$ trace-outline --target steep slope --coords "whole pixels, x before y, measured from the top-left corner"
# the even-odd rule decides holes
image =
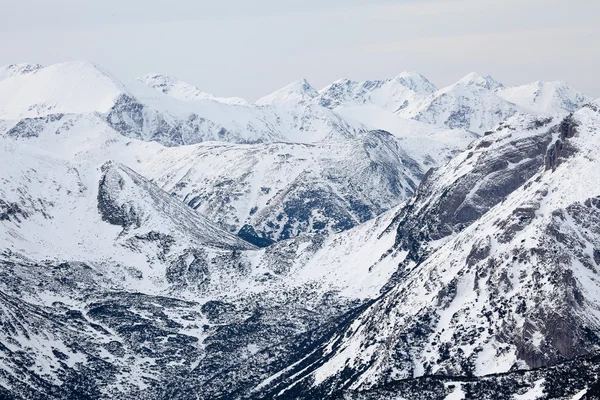
[[[219,97],[213,95],[202,91],[196,87],[172,77],[160,74],[150,73],[137,78],[137,80],[150,87],[165,94],[169,95],[180,100],[212,100],[227,104],[233,104],[244,105],[249,103],[242,98],[232,97],[229,98]]]
[[[600,107],[597,101],[585,107],[550,131],[552,138],[544,162],[535,174],[477,220],[441,245],[357,317],[334,334],[318,348],[283,374],[294,379],[275,385],[274,392],[285,398],[288,392],[305,398],[310,393],[330,394],[333,388],[363,390],[410,378],[435,374],[444,375],[475,376],[548,366],[584,356],[592,356],[600,352],[600,282],[597,278],[599,264],[595,250],[600,244],[600,223],[599,192],[596,184],[600,160],[597,156],[600,131]],[[539,395],[553,391],[552,383],[542,381],[553,372],[547,369],[538,373]],[[588,380],[571,387],[565,394],[575,395],[595,382]],[[563,378],[574,374],[562,368]],[[441,398],[448,393],[443,391],[432,398]],[[533,379],[528,378],[528,385],[534,386]]]

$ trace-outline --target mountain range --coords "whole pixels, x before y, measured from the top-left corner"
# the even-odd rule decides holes
[[[154,73],[124,82],[88,61],[52,65],[16,64],[0,68],[0,397],[10,399],[191,399],[384,399],[421,398],[592,399],[600,396],[600,189],[596,183],[600,169],[600,104],[562,82],[541,82],[509,88],[488,76],[473,73],[441,90],[417,72],[404,72],[391,79],[360,82],[342,79],[317,91],[304,78],[254,102],[215,96],[174,78]]]

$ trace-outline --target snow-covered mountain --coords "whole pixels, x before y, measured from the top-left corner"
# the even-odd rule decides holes
[[[40,68],[31,74],[27,68],[0,82],[0,119],[19,121],[28,118],[37,118],[60,114],[98,113],[116,130],[126,136],[148,141],[156,141],[168,146],[198,143],[209,140],[216,140],[240,143],[271,141],[292,141],[309,142],[327,139],[351,138],[359,136],[366,129],[358,124],[352,125],[328,109],[314,105],[307,107],[280,107],[232,104],[223,100],[182,98],[192,96],[189,86],[178,83],[165,94],[164,88],[148,77],[143,82],[133,81],[124,84],[93,64],[85,62],[71,62]]]
[[[495,92],[502,98],[518,105],[528,112],[534,114],[546,114],[550,115],[562,113],[568,113],[576,111],[592,99],[575,90],[565,82],[556,81],[552,82],[542,82],[539,81],[528,84],[519,86],[504,88],[500,88]]]
[[[348,106],[372,104],[389,111],[393,112],[406,107],[410,103],[421,97],[425,96],[432,93],[436,90],[435,86],[423,76],[415,72],[403,72],[394,78],[385,80],[380,80],[359,82],[346,79],[338,80],[319,91],[319,95],[316,100],[320,104],[326,107],[334,109],[340,106],[344,105]]]
[[[490,79],[478,78],[470,74],[456,83],[440,90],[421,100],[399,111],[399,115],[430,124],[452,128],[463,128],[481,134],[492,129],[501,122],[521,111],[517,105],[504,100],[486,86],[494,87],[494,81]]]
[[[372,131],[358,139],[318,144],[293,144],[279,143],[264,145],[235,145],[209,144],[183,149],[179,152],[161,151],[144,170],[162,187],[230,231],[237,232],[245,226],[259,236],[271,240],[280,240],[311,232],[339,232],[371,219],[411,196],[427,167],[411,157],[401,141],[385,131]]]
[[[464,77],[460,79],[457,83],[469,86],[480,86],[493,91],[504,87],[504,85],[497,81],[492,77],[488,75],[487,76],[483,76],[475,72],[471,72]]]
[[[321,90],[315,101],[324,106],[337,110],[341,108],[363,108],[368,107],[395,113],[404,118],[416,120],[448,129],[465,129],[480,135],[491,130],[501,122],[518,113],[560,117],[576,110],[592,100],[563,82],[539,82],[513,87],[507,87],[490,76],[484,76],[474,72],[468,74],[450,86],[438,89],[420,74],[413,72],[405,72],[392,79],[377,81],[356,82],[346,79],[339,80]]]
[[[234,97],[229,98],[219,97],[213,95],[202,91],[198,88],[194,86],[169,76],[153,73],[149,73],[137,78],[138,81],[161,92],[181,100],[211,100],[229,104],[245,105],[249,103],[242,98]]]
[[[266,243],[316,231],[324,234],[346,230],[378,215],[410,197],[423,175],[429,168],[442,165],[464,146],[466,142],[455,144],[432,138],[418,136],[398,138],[384,131],[372,131],[357,139],[307,144],[284,143],[234,144],[213,142],[179,147],[165,147],[155,143],[129,139],[119,134],[98,114],[55,114],[48,116],[14,122],[0,129],[0,134],[23,144],[43,148],[58,155],[102,163],[112,160],[132,167],[228,231],[246,235],[247,240],[267,239]]]
[[[256,101],[256,104],[261,105],[272,105],[292,102],[301,103],[306,103],[311,101],[318,96],[318,92],[304,79],[303,79],[290,83],[290,84],[268,95],[263,97]]]
[[[44,67],[28,64],[5,67],[0,75],[0,398],[55,399],[221,399],[592,398],[598,391],[600,344],[600,220],[599,193],[600,101],[591,102],[564,84],[537,84],[536,90],[506,88],[489,77],[470,74],[455,85],[439,90],[417,73],[404,73],[392,80],[333,85],[319,92],[302,80],[251,104],[213,97],[175,79],[156,74],[122,83],[92,63],[76,62]]]
[[[448,387],[453,377],[490,375],[490,386],[499,384],[492,374],[505,373],[510,385],[497,390],[513,396],[526,393],[539,394],[531,398],[548,398],[551,392],[558,399],[585,393],[593,381],[557,387],[550,379],[577,382],[579,371],[594,374],[593,363],[587,362],[600,351],[600,283],[597,278],[599,261],[594,249],[600,245],[597,176],[600,159],[596,156],[600,132],[600,102],[595,102],[552,126],[534,121],[521,121],[479,140],[473,147],[421,185],[426,196],[434,186],[447,187],[427,202],[411,201],[398,215],[396,246],[406,243],[407,229],[411,234],[411,251],[417,241],[433,241],[433,251],[413,262],[378,299],[293,366],[268,384],[274,394],[289,391],[327,397],[339,389],[390,396],[396,386],[398,395],[413,391],[423,380],[413,379],[428,375],[446,377],[425,387],[424,391],[437,392],[437,398],[462,392],[461,383]],[[467,221],[456,229],[432,235],[439,227],[428,224],[408,227],[402,223],[410,209],[411,214],[433,201],[444,201],[449,191],[468,193],[467,202],[489,190],[503,197],[478,218],[466,212]],[[535,158],[513,159],[522,147],[518,142],[529,138],[545,142],[547,151],[541,153],[529,144]],[[506,162],[516,166],[529,164],[529,178],[509,171]],[[462,182],[472,181],[477,175],[478,183],[469,191],[457,191]],[[541,368],[536,374],[510,376],[511,371]],[[481,167],[488,166],[487,177],[502,183],[481,181]],[[581,366],[546,367],[577,359]],[[434,222],[443,222],[445,208],[438,208]],[[485,389],[469,385],[470,392],[482,397]],[[451,199],[447,205],[456,208],[457,201]],[[461,214],[450,209],[449,216]],[[522,387],[513,385],[518,377]],[[499,179],[497,171],[503,171],[504,177]],[[511,137],[517,131],[520,138]],[[480,188],[481,182],[489,189]]]
[[[98,163],[109,154],[118,156],[120,151],[133,150],[129,162],[158,149],[159,144],[127,141],[109,130],[102,132],[109,140],[81,129],[90,121],[75,121],[71,131],[59,134],[53,144],[45,131],[38,136],[0,138],[0,159],[3,185],[0,189],[0,305],[2,326],[0,330],[0,395],[31,398],[114,397],[170,398],[173,384],[187,379],[189,370],[214,388],[205,395],[212,397],[218,380],[239,362],[340,315],[365,298],[375,295],[397,265],[392,257],[382,264],[373,248],[386,249],[394,242],[394,232],[381,232],[394,215],[394,210],[351,231],[329,237],[314,235],[281,242],[261,250],[213,225],[191,208],[129,168],[117,162]],[[353,241],[359,237],[371,246],[357,249]],[[356,259],[362,259],[362,268],[349,268]]]

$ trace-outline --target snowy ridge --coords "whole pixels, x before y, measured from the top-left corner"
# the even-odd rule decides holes
[[[341,79],[327,86],[319,91],[319,95],[316,101],[323,106],[334,109],[342,105],[349,106],[371,104],[390,111],[396,111],[405,107],[416,99],[428,95],[436,90],[435,86],[420,74],[413,72],[403,72],[393,79],[383,80],[358,82],[345,79]]]
[[[468,76],[455,84],[442,89],[398,112],[402,116],[435,125],[451,128],[464,128],[473,132],[480,134],[490,130],[500,123],[520,111],[517,106],[501,98],[483,84],[471,84],[472,77]]]
[[[161,92],[174,97],[180,100],[212,100],[227,104],[233,104],[244,105],[249,103],[241,98],[234,97],[228,98],[218,97],[202,91],[196,87],[172,77],[154,73],[150,73],[137,78],[138,81]]]
[[[263,97],[256,101],[256,104],[261,105],[271,105],[291,102],[304,103],[309,101],[318,96],[318,92],[304,79],[301,79],[290,84],[268,95]]]
[[[473,72],[468,74],[464,77],[460,79],[457,83],[466,85],[479,86],[493,91],[504,87],[504,85],[497,81],[492,77],[488,75],[487,76],[483,76],[475,72]]]
[[[411,196],[424,171],[402,146],[403,142],[384,132],[373,131],[359,139],[310,145],[299,144],[239,145],[208,144],[179,151],[162,151],[148,165],[147,174],[165,189],[232,232],[236,232],[246,224],[252,226],[260,236],[273,240],[280,240],[311,232],[339,232],[372,218]]]
[[[498,95],[506,100],[517,104],[529,112],[537,114],[555,114],[563,112],[569,113],[576,111],[586,103],[590,102],[592,99],[575,90],[565,82],[542,82],[538,81],[525,85],[506,88],[501,88],[495,91]]]
[[[83,62],[71,62],[44,67],[31,74],[19,74],[0,82],[0,119],[17,121],[27,118],[45,117],[52,114],[80,113],[100,113],[111,126],[125,136],[148,141],[156,141],[169,146],[199,143],[208,140],[216,140],[241,143],[268,141],[298,141],[305,142],[358,137],[365,129],[360,125],[346,122],[330,110],[315,105],[280,108],[226,103],[205,98],[191,99],[185,97],[194,91],[189,85],[175,82],[175,97],[165,94],[160,90],[151,89],[158,84],[150,79],[129,82],[125,85],[91,63]]]

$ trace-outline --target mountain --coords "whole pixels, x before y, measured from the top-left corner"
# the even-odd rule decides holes
[[[328,139],[351,138],[359,136],[365,130],[363,126],[349,124],[330,110],[315,105],[297,108],[258,107],[253,105],[227,104],[213,99],[185,100],[165,94],[139,81],[122,83],[98,67],[88,62],[70,62],[39,68],[35,73],[21,74],[0,81],[0,119],[20,122],[25,119],[47,118],[51,115],[66,114],[99,113],[112,128],[126,136],[146,141],[155,141],[168,146],[175,146],[213,140],[241,143],[280,141],[300,141],[307,142]],[[189,87],[183,84],[177,84],[174,90],[181,97]],[[145,83],[156,86],[156,82],[146,78]]]
[[[600,289],[597,277],[600,266],[599,156],[600,101],[577,100],[577,92],[546,84],[538,97],[525,90],[509,102],[501,96],[509,91],[490,78],[472,74],[449,88],[437,90],[412,72],[387,81],[326,92],[333,102],[325,108],[321,95],[300,81],[261,104],[229,104],[226,100],[195,98],[196,88],[154,73],[146,79],[121,82],[91,63],[77,62],[44,67],[6,66],[0,89],[0,399],[200,399],[596,398],[600,390]],[[456,125],[446,117],[462,106],[471,107]],[[423,119],[402,116],[412,110],[423,110]]]
[[[368,220],[395,206],[412,195],[426,168],[421,159],[417,162],[395,137],[385,131],[372,131],[357,139],[316,144],[295,144],[279,143],[264,145],[240,145],[208,144],[173,152],[163,152],[151,159],[144,171],[166,190],[232,232],[237,232],[244,227],[260,237],[271,240],[280,240],[311,232],[329,233],[343,231]]]
[[[494,91],[504,87],[504,85],[497,81],[492,77],[488,75],[486,77],[474,72],[468,74],[457,82],[458,83],[469,86],[477,86],[485,88]]]
[[[319,95],[317,100],[320,105],[333,109],[343,105],[350,106],[372,104],[389,111],[396,111],[405,107],[417,98],[433,93],[436,89],[434,85],[421,75],[415,72],[403,72],[394,78],[385,80],[380,80],[359,82],[346,79],[338,80],[319,91]]]
[[[161,92],[181,100],[212,100],[227,104],[232,104],[245,105],[249,103],[241,98],[234,97],[228,98],[218,97],[208,93],[203,92],[196,87],[172,77],[160,74],[150,73],[137,78],[138,81]]]
[[[301,79],[290,84],[268,95],[263,97],[256,101],[256,104],[261,105],[269,105],[293,102],[300,103],[306,103],[318,96],[318,92],[304,79]]]
[[[538,81],[526,85],[504,88],[500,88],[495,92],[502,98],[518,105],[532,114],[547,114],[568,113],[576,111],[592,99],[575,90],[565,82],[542,82]]]
[[[50,398],[137,396],[144,398],[171,398],[174,388],[180,392],[186,389],[186,381],[205,382],[207,397],[217,393],[221,379],[248,359],[339,316],[377,292],[395,268],[393,257],[382,263],[373,248],[387,249],[394,239],[394,232],[382,232],[395,210],[349,232],[331,236],[314,235],[281,242],[260,250],[230,233],[225,232],[133,170],[117,162],[98,163],[109,153],[115,156],[125,149],[119,145],[119,135],[108,130],[100,134],[109,136],[104,143],[87,128],[77,132],[42,132],[37,136],[0,138],[0,148],[3,185],[0,189],[0,316],[2,323],[0,330],[0,393],[3,397]],[[158,144],[129,141],[127,149],[147,149],[149,154],[160,148]],[[271,371],[279,365],[268,358],[255,367]],[[353,243],[360,236],[370,247],[358,248]],[[361,268],[350,267],[355,259],[363,259]],[[250,380],[259,378],[257,369],[246,375]]]
[[[492,78],[486,79],[470,74],[456,83],[440,90],[417,102],[413,102],[410,106],[398,111],[399,115],[426,123],[449,128],[463,128],[476,133],[481,134],[492,129],[501,122],[521,111],[518,106],[503,99],[487,87],[494,87],[495,83]]]
[[[417,72],[405,72],[392,79],[360,82],[344,79],[336,81],[322,89],[316,97],[311,89],[309,95],[290,94],[299,91],[301,83],[294,83],[260,100],[261,104],[277,97],[302,99],[302,103],[313,102],[341,113],[346,108],[346,117],[351,116],[355,110],[364,118],[366,112],[376,113],[387,121],[394,119],[388,113],[393,113],[402,118],[415,120],[446,129],[466,130],[472,133],[479,135],[492,130],[499,124],[517,113],[561,117],[576,110],[592,100],[563,82],[539,82],[513,87],[506,87],[489,75],[485,76],[472,72],[451,85],[438,90],[431,82]],[[395,134],[395,132],[380,125],[377,129],[386,129]],[[367,120],[365,124],[372,127],[371,121]]]
[[[598,189],[594,186],[600,160],[593,151],[600,132],[600,102],[594,102],[556,124],[544,128],[538,124],[516,125],[483,138],[473,147],[480,152],[468,151],[456,162],[464,166],[444,168],[434,180],[450,189],[476,169],[484,154],[503,152],[515,131],[523,138],[539,136],[548,137],[542,164],[525,157],[526,163],[539,166],[530,177],[514,183],[502,199],[474,221],[468,222],[442,240],[423,231],[413,239],[435,240],[434,250],[407,269],[401,278],[349,323],[334,332],[292,367],[269,382],[269,393],[295,393],[301,398],[332,395],[338,388],[357,395],[349,398],[377,398],[376,393],[407,393],[421,385],[436,398],[447,396],[451,381],[456,396],[468,386],[472,396],[482,397],[487,384],[508,395],[528,393],[546,396],[550,393],[562,398],[593,391],[595,358],[600,350],[600,309],[597,273],[599,262],[593,250],[600,244]],[[406,227],[400,222],[397,229],[396,246],[404,240]],[[428,192],[427,178],[420,188]],[[579,381],[579,370],[588,377]],[[576,384],[556,385],[557,380]],[[428,381],[419,377],[441,377]],[[416,207],[413,202],[404,207]],[[500,160],[509,163],[510,157]],[[508,384],[502,387],[501,378]]]
[[[267,239],[265,243],[315,232],[325,234],[346,230],[378,215],[410,197],[423,175],[429,168],[443,164],[469,142],[452,143],[437,137],[396,137],[384,131],[372,131],[357,139],[307,144],[282,143],[234,144],[212,142],[186,146],[165,147],[155,143],[134,140],[124,137],[107,124],[101,115],[63,114],[14,122],[0,129],[0,134],[26,145],[44,148],[59,156],[94,162],[100,165],[109,160],[133,167],[164,189],[230,232],[243,235],[249,240]]]

